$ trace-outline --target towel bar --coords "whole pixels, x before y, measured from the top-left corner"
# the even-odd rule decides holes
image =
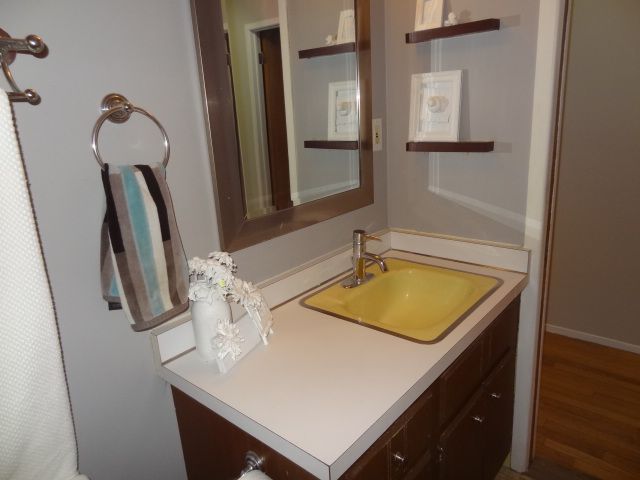
[[[8,98],[12,101],[26,101],[33,105],[40,103],[40,97],[37,92],[31,89],[25,89],[23,92],[18,86],[9,67],[15,58],[17,52],[29,53],[40,58],[44,57],[48,52],[46,45],[40,37],[36,35],[29,35],[23,40],[14,39],[5,31],[0,28],[0,64],[10,86],[13,91],[8,92]]]
[[[96,122],[92,132],[92,149],[95,157],[101,168],[104,168],[104,163],[99,152],[98,146],[99,132],[102,125],[107,119],[114,123],[125,123],[134,111],[147,117],[153,121],[162,133],[165,152],[163,161],[163,165],[166,167],[168,163],[170,154],[170,146],[168,136],[164,128],[158,120],[151,114],[145,110],[130,103],[127,98],[122,95],[116,93],[112,93],[105,96],[101,103],[100,110],[103,112]]]

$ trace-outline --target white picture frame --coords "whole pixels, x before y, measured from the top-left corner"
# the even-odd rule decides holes
[[[415,31],[424,30],[434,28],[442,27],[443,23],[443,0],[417,0],[416,2]]]
[[[459,125],[461,98],[462,76],[462,70],[414,74],[411,79],[411,88],[409,141],[450,141],[454,142],[459,140]]]
[[[358,89],[356,80],[331,82],[330,81],[328,91],[328,140],[346,140],[351,141],[358,140],[359,127],[358,116]]]
[[[355,13],[354,9],[347,9],[340,12],[337,36],[336,41],[337,44],[355,42]]]

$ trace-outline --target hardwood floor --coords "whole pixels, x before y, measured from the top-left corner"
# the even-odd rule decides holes
[[[538,458],[532,462],[529,470],[524,474],[517,473],[504,465],[494,480],[592,480],[595,478],[571,470],[567,470],[554,463]]]
[[[640,355],[614,349],[553,334],[545,333],[535,456],[574,470],[605,480],[640,480]]]

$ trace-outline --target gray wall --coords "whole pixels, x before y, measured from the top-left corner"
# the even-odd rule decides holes
[[[99,232],[104,202],[99,169],[90,150],[90,134],[98,115],[98,104],[105,94],[115,91],[127,95],[131,101],[155,114],[165,127],[171,139],[172,155],[167,172],[183,242],[188,255],[207,251],[217,245],[200,98],[188,2],[167,0],[113,1],[108,2],[73,0],[50,2],[23,0],[2,3],[3,28],[18,38],[36,32],[47,42],[51,54],[41,61],[23,55],[14,63],[13,72],[20,85],[34,87],[44,99],[39,106],[16,104],[14,110],[54,295],[79,446],[80,468],[93,479],[178,479],[186,478],[169,388],[154,372],[147,334],[134,334],[121,312],[108,312],[100,296],[98,261]],[[129,123],[116,126],[108,122],[102,128],[101,151],[106,161],[116,163],[155,162],[162,157],[160,137],[152,123],[136,115]]]
[[[3,28],[18,38],[36,32],[47,41],[51,54],[41,61],[22,55],[11,68],[20,86],[36,88],[43,97],[42,105],[15,104],[16,119],[54,295],[79,445],[80,469],[94,480],[177,480],[186,478],[169,387],[154,373],[148,334],[133,332],[121,312],[108,312],[100,296],[98,263],[99,231],[103,209],[103,196],[98,167],[90,151],[89,136],[98,114],[97,106],[104,95],[115,90],[128,96],[130,100],[158,116],[171,138],[172,158],[168,168],[168,179],[187,256],[202,255],[219,248],[188,0],[115,0],[109,1],[65,0],[46,2],[35,0],[13,0],[2,2]],[[376,204],[237,253],[242,278],[258,281],[349,243],[352,228],[380,229],[386,226],[386,165],[384,152],[374,154]],[[122,163],[157,161],[162,152],[157,131],[145,120],[134,117],[126,125],[104,125],[100,148],[107,162]],[[374,116],[384,115],[384,25],[381,4],[374,2],[374,86]]]
[[[536,44],[538,1],[526,0],[450,0],[445,3],[445,16],[452,10],[466,21],[495,17],[501,18],[503,25],[501,30],[416,45],[405,45],[404,34],[413,30],[416,0],[386,0],[387,33],[386,53],[387,63],[387,118],[394,121],[387,121],[389,162],[389,220],[391,226],[451,235],[518,244],[523,244]],[[461,140],[496,140],[496,152],[482,154],[424,153],[407,153],[405,149],[409,128],[410,74],[463,69],[463,78],[460,135]]]
[[[78,440],[81,469],[94,480],[139,479],[177,479],[186,478],[169,388],[154,372],[147,333],[134,334],[121,312],[108,312],[100,296],[98,261],[99,233],[104,201],[99,171],[90,149],[90,134],[98,115],[99,100],[108,92],[119,92],[158,117],[171,139],[172,157],[168,167],[168,179],[184,244],[187,254],[205,253],[217,245],[198,78],[188,1],[168,0],[58,1],[18,0],[2,3],[3,28],[18,38],[36,32],[48,43],[50,55],[39,61],[22,54],[12,68],[19,85],[36,89],[43,96],[41,105],[15,104],[14,109],[55,301]],[[102,127],[101,152],[106,160],[114,163],[153,162],[162,158],[161,138],[152,123],[136,115],[129,123],[116,126],[108,122]]]
[[[640,80],[640,31],[639,27],[640,3],[635,0],[620,0],[605,3],[594,0],[575,1],[572,13],[557,196],[556,225],[553,239],[548,318],[549,324],[640,346],[640,303],[637,297],[640,290],[640,257],[637,253],[640,226],[638,210],[640,203],[640,150],[637,139],[640,128],[640,97],[637,91]]]

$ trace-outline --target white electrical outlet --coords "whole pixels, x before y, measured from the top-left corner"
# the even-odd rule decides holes
[[[377,118],[372,120],[373,140],[373,151],[381,151],[383,143],[382,132],[382,119]]]

